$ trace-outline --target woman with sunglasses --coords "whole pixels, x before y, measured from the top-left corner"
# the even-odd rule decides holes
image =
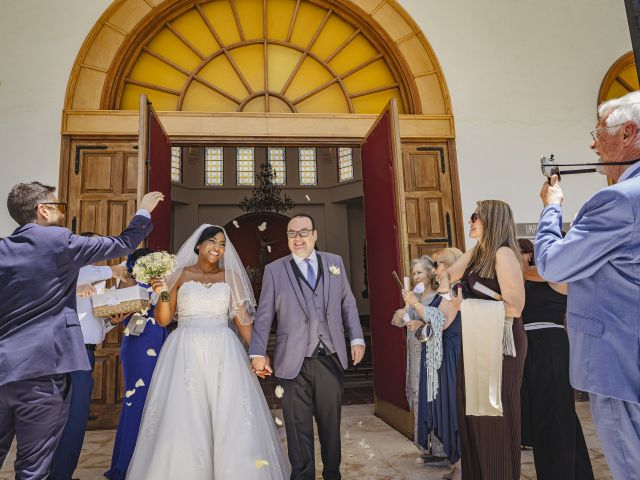
[[[581,425],[575,410],[574,393],[569,380],[569,341],[564,325],[567,303],[567,285],[547,282],[539,276],[535,264],[532,241],[525,239],[519,239],[525,278],[526,301],[522,315],[528,342],[528,348],[522,384],[523,430],[528,432],[528,439],[533,449],[536,472],[538,480],[593,480],[594,476]]]
[[[502,416],[466,416],[464,358],[460,357],[457,381],[457,403],[462,466],[465,480],[520,480],[520,389],[527,347],[526,338],[520,317],[524,304],[524,283],[512,211],[508,204],[497,200],[478,201],[477,207],[470,220],[470,236],[478,243],[439,276],[440,291],[449,293],[451,284],[461,280],[465,288],[465,298],[493,300],[472,287],[478,282],[501,295],[504,303],[505,317],[513,318],[512,329],[516,356],[502,355],[502,371],[501,398],[503,410]]]

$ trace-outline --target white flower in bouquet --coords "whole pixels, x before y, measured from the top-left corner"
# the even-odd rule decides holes
[[[164,251],[152,253],[139,258],[134,265],[132,272],[132,276],[139,282],[150,285],[152,278],[165,278],[175,269],[176,256]],[[169,295],[166,290],[160,293],[162,301],[169,302]]]

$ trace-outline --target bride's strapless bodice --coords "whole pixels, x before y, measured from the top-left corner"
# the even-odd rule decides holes
[[[177,306],[178,322],[179,326],[184,326],[197,323],[200,326],[212,326],[217,325],[224,326],[228,326],[228,314],[230,302],[230,288],[227,283],[221,282],[210,284],[205,284],[195,281],[187,281],[181,285],[178,291]]]

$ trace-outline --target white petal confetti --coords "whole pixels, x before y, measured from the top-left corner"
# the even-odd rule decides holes
[[[267,245],[267,250],[270,254],[271,252],[271,246],[269,245]]]
[[[359,421],[358,424],[360,426],[362,426],[363,422],[361,421]]]
[[[415,463],[420,464],[424,464],[424,459],[421,457],[417,457],[415,461]]]
[[[153,349],[151,348],[147,350],[146,355],[152,357],[156,357],[157,355],[156,351]]]
[[[261,231],[265,231],[267,227],[267,223],[266,221],[264,222],[258,226],[258,230]]]
[[[275,394],[277,398],[282,398],[284,393],[284,390],[282,386],[278,385],[275,389]]]
[[[283,424],[282,420],[278,417],[276,416],[274,420],[275,420],[275,424],[278,426],[282,426]]]
[[[144,382],[140,377],[136,383],[135,382],[135,387],[141,387],[145,386],[145,384]]]
[[[351,437],[348,431],[347,430],[344,437],[345,441],[349,441],[351,438]]]
[[[363,437],[362,439],[358,444],[358,446],[363,449],[366,444],[365,440]]]
[[[269,465],[269,463],[265,460],[256,460],[255,465],[256,463],[256,468],[262,468]]]
[[[130,332],[128,328],[125,328],[123,333],[124,333],[125,336],[129,336]]]
[[[375,454],[373,452],[369,452],[368,455],[370,459],[371,457],[371,459],[375,457]]]
[[[310,199],[309,195],[305,195],[306,200],[309,201],[310,201]]]
[[[127,390],[125,394],[126,399],[127,398],[131,398],[130,397],[135,394],[136,390],[134,389],[130,390]]]
[[[234,221],[232,222],[235,227],[236,228],[240,228],[239,224],[236,220],[232,220]]]
[[[126,406],[130,406],[128,407],[132,406],[132,403],[131,402],[125,402]]]

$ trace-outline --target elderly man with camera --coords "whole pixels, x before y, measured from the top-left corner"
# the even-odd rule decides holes
[[[589,392],[592,416],[614,479],[640,479],[640,352],[640,164],[632,161],[640,159],[640,90],[599,105],[597,127],[591,132],[593,139],[591,149],[600,157],[597,172],[611,177],[616,183],[599,191],[583,205],[564,240],[561,232],[563,195],[556,174],[543,186],[540,195],[544,205],[535,242],[535,257],[539,272],[546,281],[569,282],[567,325],[570,342],[570,378],[574,388]]]

